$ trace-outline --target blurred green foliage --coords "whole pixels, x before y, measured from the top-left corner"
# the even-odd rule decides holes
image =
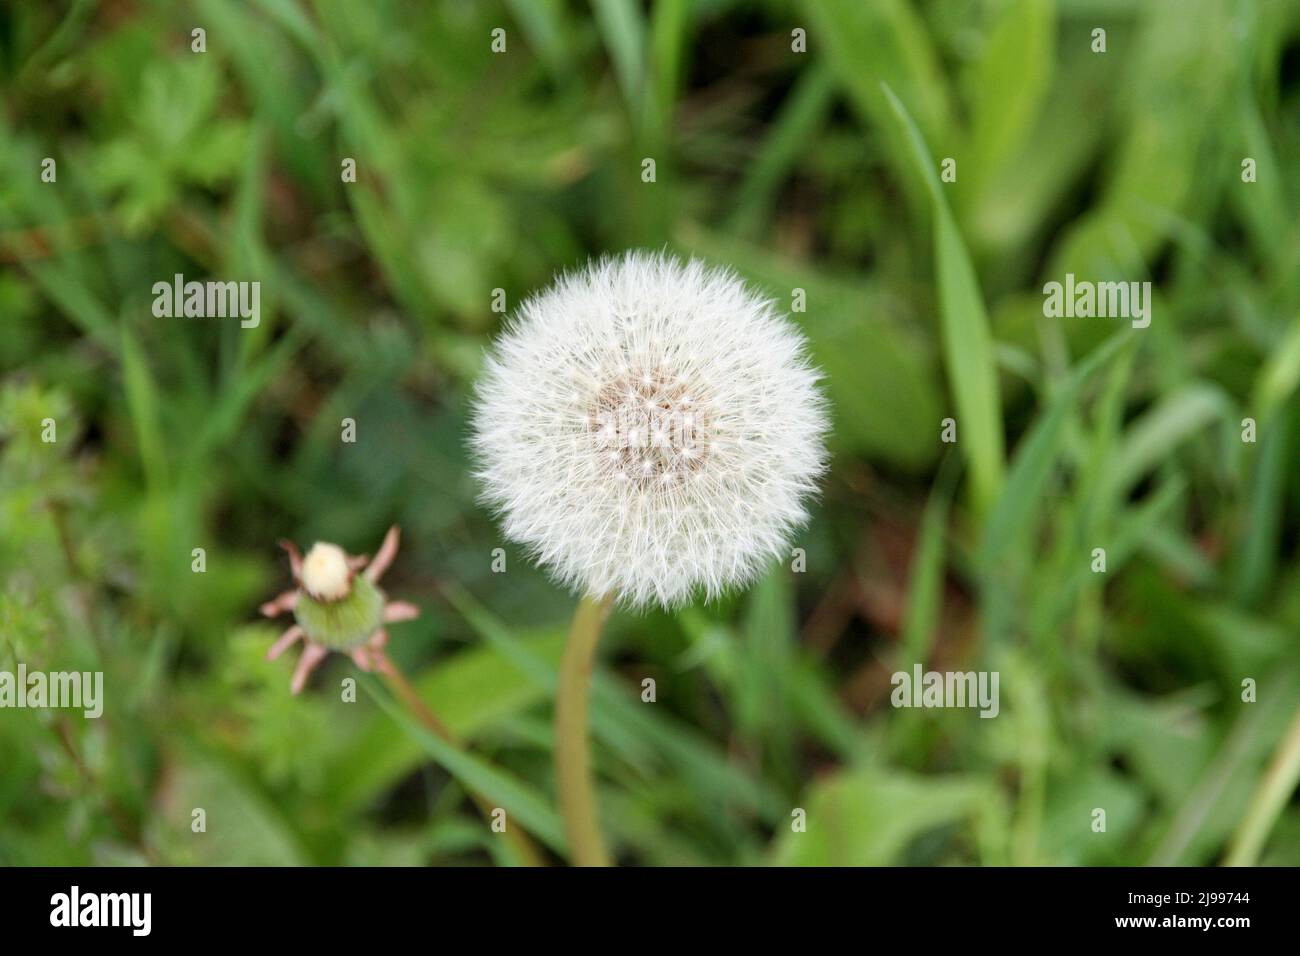
[[[0,7],[0,669],[104,670],[106,712],[0,710],[0,863],[406,864],[508,861],[467,798],[466,786],[498,786],[509,811],[563,859],[552,800],[550,697],[571,598],[548,583],[477,508],[465,450],[466,393],[500,317],[490,307],[498,287],[511,305],[594,253],[661,245],[736,267],[788,308],[795,294],[835,412],[834,466],[812,525],[798,536],[807,571],[778,567],[752,591],[674,614],[614,615],[592,712],[604,823],[620,860],[645,864],[1202,864],[1220,861],[1300,700],[1300,475],[1295,462],[1300,330],[1300,6],[1289,0],[618,0],[70,2]],[[473,755],[449,756],[387,712],[382,691],[345,704],[337,689],[354,667],[336,656],[298,699],[288,694],[289,663],[263,659],[277,628],[256,618],[258,603],[289,584],[277,537],[371,551],[393,521],[405,534],[387,589],[424,607],[421,619],[393,627],[392,653]],[[915,664],[1001,672],[1001,715],[891,708],[889,674]],[[1154,281],[1153,324],[1042,317],[1041,285],[1070,272],[1090,280]],[[154,318],[151,287],[175,275],[262,282],[262,322]],[[1262,862],[1300,864],[1300,807],[1269,809]],[[936,179],[943,157],[957,158],[957,182]],[[947,416],[959,424],[955,447],[938,439]],[[357,443],[339,442],[342,418],[357,422]],[[207,833],[190,832],[193,808],[206,810]],[[657,702],[641,702],[643,678],[657,680]],[[1095,547],[1107,549],[1106,574],[1090,570]],[[1258,702],[1241,702],[1244,678],[1258,682]]]

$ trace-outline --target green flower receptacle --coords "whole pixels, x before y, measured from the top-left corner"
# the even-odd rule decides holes
[[[309,639],[335,651],[349,651],[364,644],[369,637],[382,626],[386,597],[381,590],[362,575],[357,575],[352,582],[350,592],[335,601],[319,601],[304,589],[299,598],[294,610],[296,621]]]

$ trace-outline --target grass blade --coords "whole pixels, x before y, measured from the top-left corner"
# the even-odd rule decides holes
[[[960,446],[971,470],[974,503],[978,512],[985,513],[996,499],[1004,478],[1004,444],[996,364],[988,317],[974,268],[942,191],[934,163],[922,135],[903,104],[887,85],[881,84],[895,116],[910,144],[915,164],[930,193],[933,208],[943,352],[957,410]]]
[[[1110,340],[1077,366],[1022,443],[1001,495],[984,528],[980,543],[978,563],[983,569],[998,566],[1002,554],[1026,526],[1042,501],[1042,493],[1053,464],[1062,448],[1070,412],[1074,410],[1082,388],[1100,368],[1116,355],[1125,343],[1135,341],[1130,334],[1121,333]]]
[[[459,750],[418,724],[380,690],[373,677],[363,674],[363,685],[384,711],[421,745],[431,758],[470,790],[499,805],[511,816],[517,817],[519,825],[535,835],[558,853],[567,854],[560,818],[538,793],[479,758]]]

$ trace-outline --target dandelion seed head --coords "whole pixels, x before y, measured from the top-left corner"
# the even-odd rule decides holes
[[[501,514],[505,536],[521,544],[562,583],[592,596],[612,595],[628,605],[681,605],[698,593],[709,599],[752,580],[771,560],[783,554],[792,532],[807,519],[806,505],[825,467],[826,410],[802,336],[791,322],[731,272],[662,255],[632,252],[560,277],[550,289],[524,302],[490,353],[476,390],[472,441],[483,500]]]

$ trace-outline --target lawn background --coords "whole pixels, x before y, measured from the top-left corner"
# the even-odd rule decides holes
[[[1300,862],[1300,806],[1250,802],[1300,703],[1300,470],[1295,469],[1300,342],[1300,5],[1284,0],[740,0],[438,1],[73,2],[0,7],[0,669],[103,670],[107,700],[99,721],[72,711],[0,711],[0,863],[424,864],[509,862],[508,850],[475,813],[464,782],[367,694],[343,704],[338,687],[356,669],[338,656],[294,699],[288,660],[263,660],[277,630],[255,608],[290,582],[277,537],[372,552],[391,522],[405,534],[387,589],[425,613],[392,629],[392,653],[495,780],[508,780],[511,823],[554,834],[549,696],[572,598],[548,582],[478,506],[466,456],[466,400],[485,347],[500,325],[493,290],[511,306],[593,254],[659,247],[733,266],[788,309],[810,337],[834,411],[833,466],[800,550],[749,591],[673,614],[615,614],[592,716],[604,827],[621,861],[642,864],[1099,864]],[[1001,715],[891,708],[891,672],[925,667],[1001,673]],[[1153,323],[1044,318],[1042,286],[1065,278],[1154,282]],[[151,288],[173,277],[261,281],[261,321],[154,318]],[[957,159],[956,182],[937,179],[942,159]],[[357,442],[340,442],[342,419],[355,420]]]

